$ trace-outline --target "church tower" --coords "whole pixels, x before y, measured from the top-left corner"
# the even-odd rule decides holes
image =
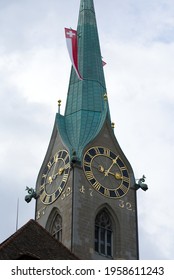
[[[53,131],[47,152],[38,176],[36,187],[36,191],[39,196],[36,201],[36,220],[80,259],[100,260],[111,259],[138,259],[138,239],[136,193],[135,181],[132,168],[120,147],[115,136],[111,121],[101,55],[94,7],[93,0],[81,0],[77,30],[78,42],[78,67],[83,80],[79,79],[73,67],[70,78],[65,112],[62,116],[59,111],[56,115]]]

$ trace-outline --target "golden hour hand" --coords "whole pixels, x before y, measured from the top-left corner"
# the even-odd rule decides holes
[[[53,180],[53,176],[49,176],[48,179],[48,183],[51,184]]]
[[[58,174],[58,175],[62,175],[65,169],[65,167],[61,167],[60,169],[59,167]]]
[[[112,175],[118,180],[119,180],[123,179],[122,175],[118,172],[114,173],[110,172],[108,173]]]
[[[119,180],[123,179],[122,175],[118,172],[114,173],[110,171],[112,167],[115,162],[115,160],[112,161],[114,161],[108,170],[105,170],[103,166],[101,165],[98,166],[98,169],[100,172],[105,174],[105,176],[108,176],[110,174],[114,176],[117,180]]]
[[[63,168],[59,168],[57,173],[52,175],[53,176],[49,176],[47,181],[46,184],[51,184],[56,178],[58,176],[62,175],[65,169],[66,168],[61,167]]]

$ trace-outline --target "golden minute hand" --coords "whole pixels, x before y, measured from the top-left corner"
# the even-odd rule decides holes
[[[107,171],[106,169],[104,173],[106,177],[107,175],[108,177],[108,173],[109,174],[111,169],[116,162],[116,159],[113,159],[113,161],[111,165]]]

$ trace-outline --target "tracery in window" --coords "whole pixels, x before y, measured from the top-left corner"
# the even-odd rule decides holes
[[[52,224],[51,227],[50,232],[58,241],[62,241],[62,220],[61,216],[57,213],[56,213],[53,218]]]
[[[101,210],[96,217],[95,222],[95,251],[103,255],[110,257],[112,256],[112,224],[109,216],[106,210]]]

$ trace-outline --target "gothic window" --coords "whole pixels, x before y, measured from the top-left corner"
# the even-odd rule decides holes
[[[61,216],[57,213],[56,213],[53,218],[51,227],[50,232],[58,241],[61,241],[62,239],[62,220]]]
[[[112,226],[110,218],[106,210],[103,210],[99,212],[100,213],[96,216],[95,223],[95,251],[99,253],[100,254],[110,257],[112,256]]]

